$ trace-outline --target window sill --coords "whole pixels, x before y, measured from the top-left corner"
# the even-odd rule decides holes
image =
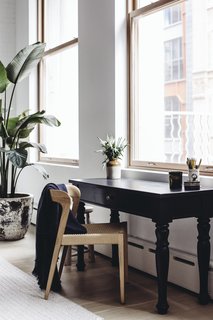
[[[168,172],[158,171],[145,170],[129,168],[123,168],[122,171],[122,178],[129,178],[145,180],[151,181],[164,182],[168,182]],[[202,186],[205,187],[213,188],[213,176],[204,176],[200,175],[200,181]],[[183,177],[184,181],[188,180],[187,179],[187,174],[185,173],[184,172]]]
[[[37,164],[43,166],[60,167],[58,168],[63,167],[64,169],[64,167],[66,168],[79,169],[79,165],[65,164],[67,163],[62,164],[64,163],[53,163],[42,161],[36,161],[38,162],[34,162]]]

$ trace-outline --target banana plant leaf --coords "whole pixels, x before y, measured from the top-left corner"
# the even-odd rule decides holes
[[[24,129],[19,131],[19,138],[22,139],[28,138],[30,134],[33,130],[35,128],[30,128],[32,129]],[[9,137],[11,137],[11,139],[7,141],[9,143],[10,140],[12,143],[12,138],[15,137],[17,130],[15,129],[13,130],[8,130]]]
[[[21,168],[25,167],[26,162],[28,154],[27,150],[25,149],[13,149],[15,150],[10,150],[6,153],[8,158],[12,163],[14,167]]]
[[[36,43],[28,46],[21,50],[15,57],[7,66],[6,68],[7,74],[9,81],[15,84],[21,81],[29,75],[34,67],[36,66],[41,59],[43,55],[45,48],[45,44],[43,43],[38,42]]]
[[[47,150],[45,145],[44,144],[28,142],[22,142],[19,144],[19,148],[21,149],[25,149],[30,147],[38,149],[39,151],[43,153],[47,153]]]
[[[1,61],[0,62],[0,93],[3,93],[6,89],[10,82],[8,81],[6,69],[5,68]]]
[[[8,135],[14,137],[18,132],[19,138],[27,138],[31,132],[35,127],[38,124],[45,124],[51,126],[60,126],[60,123],[54,116],[50,115],[44,115],[45,111],[42,110],[33,114],[25,116],[24,117],[22,113],[19,117],[10,118],[8,122]]]
[[[22,119],[21,119],[19,124],[16,125],[17,129],[22,129],[26,128],[30,129],[36,125],[37,124],[43,124],[41,123],[51,126],[56,126],[56,127],[60,126],[60,122],[54,116],[50,115],[44,115],[45,111],[41,110],[43,111],[40,111],[25,117]]]
[[[52,115],[44,115],[42,118],[40,123],[45,124],[49,126],[53,126],[57,127],[61,125],[60,121],[54,116]]]

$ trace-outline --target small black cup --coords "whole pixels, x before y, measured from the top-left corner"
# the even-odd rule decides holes
[[[180,171],[173,171],[169,172],[169,185],[171,190],[181,190],[182,188],[182,172]]]

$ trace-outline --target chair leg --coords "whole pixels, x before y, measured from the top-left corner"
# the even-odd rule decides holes
[[[44,299],[47,300],[48,298],[52,283],[54,274],[56,267],[59,253],[60,249],[60,244],[56,244],[54,250],[50,267],[48,278],[47,284],[45,292]]]
[[[95,245],[88,245],[88,253],[89,261],[93,263],[94,262],[95,262],[94,246]],[[90,212],[85,212],[86,214],[86,223],[89,224],[91,223],[90,218]]]
[[[61,278],[61,276],[63,269],[64,265],[66,265],[67,257],[70,253],[70,249],[69,251],[70,247],[69,246],[65,246],[64,245],[63,250],[60,263],[59,270],[59,278]]]
[[[125,245],[123,240],[124,235],[122,234],[120,234],[119,237],[119,242],[118,246],[119,250],[119,267],[120,285],[120,301],[123,305],[125,302]]]
[[[72,249],[72,247],[71,246],[67,246],[67,253],[65,258],[66,258],[64,262],[65,267],[66,266],[70,266],[71,264]]]
[[[125,282],[128,282],[128,238],[127,234],[128,233],[124,234],[124,255],[125,271]]]

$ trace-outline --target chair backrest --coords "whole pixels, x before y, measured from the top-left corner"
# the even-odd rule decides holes
[[[72,211],[75,216],[77,215],[77,212],[79,204],[81,194],[79,188],[71,184],[67,184],[66,186],[68,193],[71,198],[73,202]]]
[[[55,189],[50,190],[50,194],[53,202],[56,202],[60,204],[62,208],[62,211],[59,226],[57,237],[57,238],[60,237],[60,240],[63,235],[64,234],[70,209],[72,209],[73,214],[77,216],[77,212],[80,199],[80,189],[75,186],[71,184],[67,184],[69,185],[66,185],[67,191],[68,192],[66,192],[59,190],[53,190]]]
[[[68,193],[60,190],[55,190],[53,189],[49,191],[53,202],[56,202],[60,204],[62,208],[61,219],[60,217],[59,227],[57,235],[57,239],[59,236],[60,238],[63,236],[67,222],[68,217],[70,209],[73,205],[73,201],[71,197],[69,197]]]

